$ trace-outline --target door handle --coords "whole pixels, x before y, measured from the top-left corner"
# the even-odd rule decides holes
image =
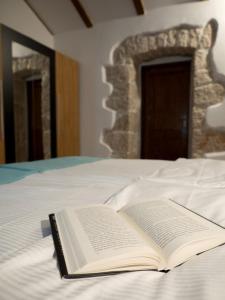
[[[182,124],[182,126],[180,126],[184,129],[187,129],[187,117],[186,116],[182,116],[181,118]]]
[[[186,114],[185,116],[184,114],[181,118],[181,128],[180,132],[181,130],[181,134],[184,138],[187,134],[188,126],[188,122]]]

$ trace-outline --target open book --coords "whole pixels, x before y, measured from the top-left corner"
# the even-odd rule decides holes
[[[171,200],[156,200],[154,201],[148,201],[127,205],[120,210],[116,211],[106,205],[99,205],[74,208],[68,208],[50,216],[51,225],[55,247],[60,269],[62,277],[71,278],[112,274],[120,272],[140,270],[159,270],[157,271],[169,270],[183,263],[195,255],[225,243],[225,230],[221,227],[194,213]]]

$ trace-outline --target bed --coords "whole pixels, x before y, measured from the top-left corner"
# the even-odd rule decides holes
[[[184,264],[167,273],[151,271],[134,272],[112,276],[70,280],[61,280],[59,273],[56,260],[51,232],[48,221],[48,214],[55,212],[67,206],[102,203],[118,208],[127,203],[145,197],[155,198],[168,197],[225,227],[225,161],[206,159],[180,159],[176,161],[144,160],[100,159],[87,157],[67,157],[35,162],[9,164],[0,166],[0,300],[32,299],[36,300],[49,299],[142,299],[225,299],[225,245],[221,246],[195,257]]]

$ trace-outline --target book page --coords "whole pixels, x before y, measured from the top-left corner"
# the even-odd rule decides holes
[[[214,238],[216,233],[224,235],[225,231],[219,227],[206,220],[175,203],[169,200],[159,200],[157,201],[149,201],[136,204],[125,207],[121,210],[122,214],[129,217],[131,221],[136,223],[156,244],[160,246],[168,259],[175,250],[192,241],[200,240],[200,241],[211,237],[213,232]]]
[[[97,266],[97,263],[102,260],[107,260],[111,267],[120,268],[119,259],[125,257],[129,258],[133,256],[136,258],[144,254],[155,259],[158,255],[152,250],[148,248],[148,244],[139,236],[137,232],[128,226],[125,220],[124,220],[112,209],[104,205],[99,205],[97,206],[83,207],[75,209],[68,209],[56,215],[57,221],[59,225],[61,233],[60,236],[65,250],[65,258],[67,263],[70,267],[70,272],[74,272],[78,269],[84,268],[84,266],[88,264],[93,266]],[[116,255],[117,259],[113,259]]]

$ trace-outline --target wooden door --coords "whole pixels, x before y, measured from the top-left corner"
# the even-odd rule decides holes
[[[80,154],[80,146],[79,139],[80,135],[79,130],[80,130],[79,121],[79,112],[78,89],[78,66],[76,62],[72,59],[63,55],[62,53],[56,52],[56,95],[57,127],[57,156],[71,156]]]
[[[190,98],[190,81],[191,61],[183,61],[185,62],[172,63],[160,65],[144,66],[142,69],[142,106],[141,139],[141,157],[149,159],[159,159],[174,160],[180,157],[188,157],[189,116]]]

